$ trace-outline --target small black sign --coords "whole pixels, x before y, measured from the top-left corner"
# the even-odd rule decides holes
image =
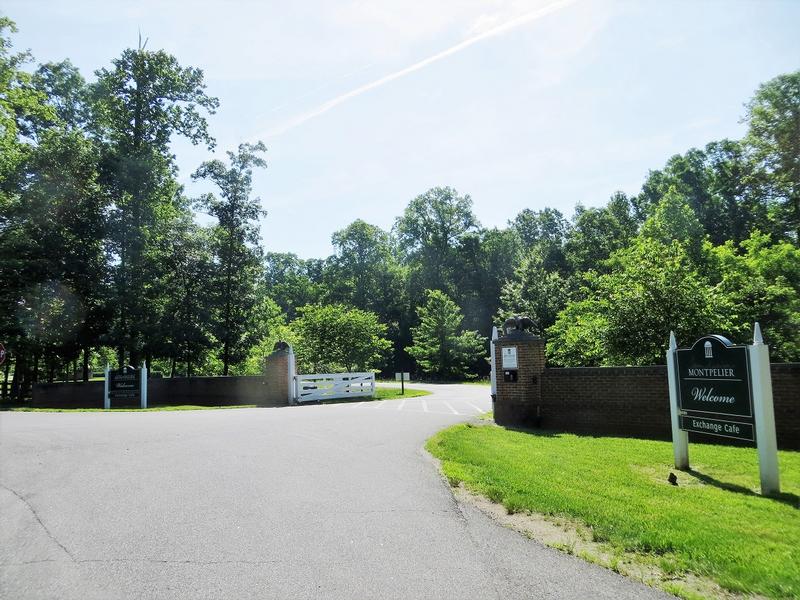
[[[116,371],[109,371],[109,396],[110,400],[139,400],[141,396],[141,373],[139,369],[129,367]]]
[[[680,430],[695,432],[749,441],[755,441],[753,423],[748,423],[714,419],[709,419],[704,417],[688,414],[690,415],[680,415]]]
[[[713,335],[701,338],[689,349],[677,349],[678,395],[679,409],[693,413],[701,413],[708,417],[721,416],[730,416],[752,419],[753,414],[748,355],[746,346],[734,346],[725,337]]]

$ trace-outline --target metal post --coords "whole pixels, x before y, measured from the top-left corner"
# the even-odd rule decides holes
[[[148,381],[147,374],[147,365],[145,361],[141,370],[140,388],[141,394],[140,393],[141,401],[141,408],[145,410],[148,406],[147,391],[147,385]]]
[[[689,470],[688,440],[688,433],[680,429],[678,399],[678,384],[676,368],[676,357],[677,345],[674,332],[670,332],[670,337],[669,348],[666,354],[670,402],[671,423],[675,468],[683,470]]]
[[[404,395],[404,372],[401,372],[401,395]]]
[[[498,339],[498,331],[496,326],[493,326],[490,344],[490,359],[491,363],[490,378],[490,394],[493,401],[495,400],[497,383],[496,376],[495,353],[495,346],[494,341]]]
[[[774,495],[780,493],[778,458],[769,355],[768,345],[764,344],[759,323],[755,322],[753,344],[748,347],[752,382],[753,400],[757,449],[759,460],[760,479],[762,495]]]
[[[109,376],[110,370],[107,362],[105,367],[104,386],[104,409],[108,410],[110,407],[109,382]]]

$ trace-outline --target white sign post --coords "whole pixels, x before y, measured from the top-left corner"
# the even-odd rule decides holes
[[[492,333],[490,345],[490,359],[491,363],[490,378],[490,394],[493,401],[495,400],[496,396],[497,377],[496,372],[496,365],[495,342],[498,338],[498,331],[496,326],[492,328]]]
[[[147,382],[148,384],[147,375],[147,365],[145,361],[140,372],[141,377],[140,384],[141,395],[140,396],[140,406],[142,409],[146,409],[148,405],[147,394]]]
[[[755,323],[753,345],[748,347],[752,381],[756,439],[759,458],[760,479],[762,494],[767,495],[780,493],[777,445],[768,345],[764,345],[759,323]]]
[[[666,355],[668,374],[670,403],[671,423],[675,468],[682,470],[689,470],[688,444],[688,432],[681,430],[679,422],[680,416],[678,404],[678,388],[676,366],[676,357],[677,345],[674,332],[670,332],[670,339],[669,348]]]
[[[105,367],[104,386],[104,409],[106,410],[110,409],[109,381],[109,375],[110,371],[108,362]]]

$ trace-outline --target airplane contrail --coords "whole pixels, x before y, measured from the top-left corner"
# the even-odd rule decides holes
[[[501,34],[525,24],[539,19],[551,13],[561,9],[575,2],[575,0],[558,0],[539,9],[524,14],[467,39],[449,48],[417,62],[409,66],[345,93],[330,100],[313,109],[290,120],[275,129],[265,133],[263,137],[273,137],[284,133],[302,124],[327,112],[339,105],[366,92],[381,86],[419,70],[442,59],[457,53],[483,40]]]

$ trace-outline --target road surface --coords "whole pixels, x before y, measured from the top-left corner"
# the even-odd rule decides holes
[[[440,385],[431,396],[391,401],[276,408],[135,413],[0,413],[0,597],[9,599],[214,598],[475,598],[662,598],[667,596],[595,566],[543,546],[497,524],[472,507],[457,503],[422,445],[433,432],[491,408],[486,386]]]

